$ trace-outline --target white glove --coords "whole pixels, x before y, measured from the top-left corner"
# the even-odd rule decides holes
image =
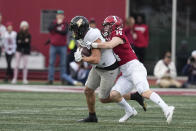
[[[89,49],[91,49],[92,43],[88,41],[86,43],[86,47]]]
[[[88,41],[86,42],[85,43],[82,39],[78,39],[80,40],[77,40],[78,44],[80,44],[80,46],[85,47],[89,49],[91,49],[91,45],[92,43]]]
[[[78,48],[76,52],[74,53],[74,57],[76,62],[80,62],[82,60],[82,56],[81,51],[82,53],[82,48]]]
[[[81,40],[80,38],[78,41],[77,39],[78,44],[80,44],[80,46],[83,42],[82,38]]]

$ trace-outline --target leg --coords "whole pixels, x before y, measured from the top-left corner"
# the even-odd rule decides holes
[[[87,87],[85,87],[84,93],[85,93],[87,105],[88,105],[89,115],[88,117],[80,120],[77,122],[98,122],[95,111],[95,95],[94,90],[91,89]]]
[[[170,124],[172,120],[173,113],[175,108],[174,106],[168,106],[157,93],[150,90],[144,92],[143,91],[142,96],[149,99],[159,106],[163,111],[165,116],[167,120],[167,123]]]
[[[12,78],[13,76],[13,70],[11,65],[12,65],[13,54],[11,54],[10,57],[9,62],[10,60],[9,64],[10,62],[10,70],[9,77]]]
[[[145,112],[147,110],[147,106],[146,102],[145,102],[143,97],[137,92],[133,92],[135,93],[128,93],[124,95],[123,94],[124,99],[129,100],[134,100],[138,102],[142,107]]]
[[[174,86],[179,88],[183,85],[181,83],[176,80],[172,78],[171,78],[170,82],[171,80],[171,85],[175,85]]]
[[[134,87],[129,85],[131,85],[130,83],[125,77],[121,76],[121,78],[120,76],[116,83],[112,89],[111,93],[110,94],[111,99],[116,102],[125,110],[125,114],[119,121],[119,122],[123,122],[127,121],[130,117],[137,115],[137,111],[132,107],[128,104],[122,96],[128,92],[130,92],[133,88]]]
[[[56,58],[56,47],[52,45],[50,46],[50,50],[49,54],[50,52],[49,57],[49,62],[48,75],[48,79],[49,81],[53,81],[54,79],[54,66]]]
[[[23,82],[24,84],[28,84],[27,77],[28,70],[27,67],[28,59],[28,55],[23,55],[23,67],[24,65],[23,70]]]
[[[66,46],[61,46],[60,48],[59,46],[60,60],[60,78],[63,79],[63,74],[67,73],[66,72],[66,60],[67,50]]]
[[[136,115],[137,113],[137,111],[128,104],[122,96],[118,90],[112,90],[111,92],[111,88],[113,89],[115,87],[124,87],[117,84],[116,84],[113,88],[113,86],[115,82],[116,78],[119,73],[119,69],[117,69],[110,71],[105,71],[98,69],[97,68],[97,72],[101,77],[101,79],[99,91],[99,97],[101,102],[104,103],[116,102],[120,106],[124,109],[125,109],[125,115],[118,121],[120,122],[124,122],[130,118],[132,116]],[[118,83],[118,80],[121,83],[124,83],[124,81],[122,82],[121,79],[118,79],[117,83]]]
[[[98,69],[96,69],[96,70],[101,77],[101,79],[99,91],[99,98],[100,102],[105,103],[109,103],[114,102],[111,98],[110,94],[111,90],[115,83],[117,77],[119,73],[119,69],[112,70],[110,71],[106,71]]]
[[[20,52],[16,52],[15,59],[15,65],[16,63],[14,71],[14,77],[12,81],[13,84],[17,82],[18,72],[19,67],[20,63],[21,57],[22,54]]]
[[[88,106],[89,116],[86,118],[79,120],[79,122],[96,122],[98,121],[96,116],[95,109],[95,95],[94,90],[96,90],[96,89],[99,85],[100,81],[100,77],[99,76],[95,70],[96,69],[92,68],[89,74],[88,79],[85,86],[86,86],[85,91],[86,101]]]
[[[71,84],[74,85],[78,86],[82,86],[82,83],[75,80],[70,76],[66,73],[66,54],[67,50],[66,46],[61,47],[59,48],[60,58],[60,76],[61,80],[65,80]]]
[[[163,78],[164,79],[160,79],[159,83],[160,87],[165,88],[169,88],[167,87],[171,86],[171,83],[169,79]]]
[[[169,123],[171,122],[174,108],[175,107],[171,106],[169,107],[161,98],[158,94],[154,92],[149,89],[149,84],[146,77],[147,77],[147,73],[145,67],[141,64],[136,65],[138,64],[134,65],[136,66],[132,72],[131,77],[130,77],[134,85],[139,93],[145,98],[149,99],[159,106],[163,111],[167,119],[168,124]]]
[[[11,63],[13,55],[12,54],[8,56],[8,75],[10,78],[13,74],[12,68],[11,67]]]
[[[149,99],[155,103],[155,104],[159,105],[159,106],[163,111],[165,114],[166,110],[167,112],[168,106],[161,98],[157,93],[150,90],[147,90],[143,92],[142,93],[141,95],[145,98]],[[137,86],[142,86],[142,84],[141,84]]]
[[[95,95],[94,90],[91,89],[87,87],[86,86],[84,92],[85,94],[88,107],[89,113],[95,113]]]
[[[6,56],[7,67],[6,71],[5,82],[8,82],[9,72],[10,68],[9,57],[9,56],[6,52],[5,56]]]
[[[71,51],[70,54],[68,54],[66,58],[67,58],[66,61],[67,59],[66,64],[66,70],[67,74],[70,74],[70,66],[69,66],[71,62],[75,61],[74,60],[74,56],[73,58],[74,55]]]
[[[64,80],[65,80],[71,84],[76,86],[80,86],[84,85],[80,82],[74,79],[70,76],[68,74],[64,73],[63,75],[62,73],[61,79]]]

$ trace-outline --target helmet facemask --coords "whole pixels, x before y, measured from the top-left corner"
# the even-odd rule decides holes
[[[102,36],[107,39],[107,37],[108,39],[112,31],[112,25],[109,23],[104,23],[103,26],[102,32]]]

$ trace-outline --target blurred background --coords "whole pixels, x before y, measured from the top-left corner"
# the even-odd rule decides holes
[[[28,60],[27,64],[28,74],[26,80],[45,80],[49,84],[53,84],[49,78],[48,74],[50,57],[51,37],[51,33],[48,29],[53,21],[55,20],[59,10],[63,11],[66,23],[68,24],[73,17],[77,15],[82,15],[88,18],[91,23],[98,28],[101,29],[103,20],[109,15],[115,15],[121,17],[124,22],[124,27],[130,37],[133,37],[135,43],[138,43],[140,36],[143,37],[141,33],[146,32],[148,38],[143,41],[146,41],[144,47],[138,46],[136,44],[132,45],[138,56],[141,53],[139,48],[144,48],[143,53],[144,58],[140,58],[147,69],[150,81],[152,78],[154,81],[158,79],[154,74],[154,68],[157,62],[165,57],[165,52],[169,51],[171,52],[170,57],[175,66],[177,76],[189,76],[185,73],[182,73],[184,66],[191,63],[187,61],[192,57],[192,53],[196,48],[195,40],[196,42],[196,1],[192,0],[179,0],[175,3],[176,0],[120,0],[106,0],[108,1],[101,0],[97,1],[91,0],[76,1],[70,0],[28,0],[19,0],[15,1],[11,0],[0,0],[1,25],[5,25],[6,31],[10,21],[14,31],[19,32],[21,31],[21,22],[24,21],[28,22],[28,31],[31,35],[30,48],[30,53],[28,54]],[[6,61],[6,53],[3,41],[1,45],[0,68],[0,79],[5,82],[12,81],[12,83],[17,83],[12,80],[14,72],[12,70],[8,79],[6,75],[8,63]],[[78,76],[74,76],[69,71],[73,69],[78,73],[78,67],[75,69],[74,66],[73,60],[69,60],[70,56],[69,55],[75,47],[70,47],[70,32],[68,31],[65,36],[66,38],[65,44],[67,48],[66,61],[66,74],[77,80]],[[17,67],[22,70],[25,65],[25,60],[20,63],[16,63],[16,53],[13,53],[13,59],[11,62],[11,68],[13,69]],[[58,56],[54,65],[57,72],[53,75],[55,80],[62,80],[61,75],[59,78],[59,67],[61,62]],[[172,20],[176,24],[176,28],[173,28],[177,35],[172,35]],[[19,72],[18,77],[19,80],[23,78],[23,84],[24,82],[24,73]],[[76,65],[85,69],[90,69],[89,65]],[[187,78],[181,77],[177,77],[185,82]],[[136,21],[131,24],[130,16]],[[176,21],[172,16],[172,11],[176,17]],[[142,22],[140,21],[138,17],[142,18]],[[1,33],[1,38],[3,39],[3,33]],[[175,39],[174,43],[172,43],[172,39]],[[174,7],[177,7],[176,11]]]

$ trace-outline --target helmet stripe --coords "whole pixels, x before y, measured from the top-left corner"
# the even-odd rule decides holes
[[[115,21],[116,24],[117,21],[116,16],[113,16],[113,17]]]

